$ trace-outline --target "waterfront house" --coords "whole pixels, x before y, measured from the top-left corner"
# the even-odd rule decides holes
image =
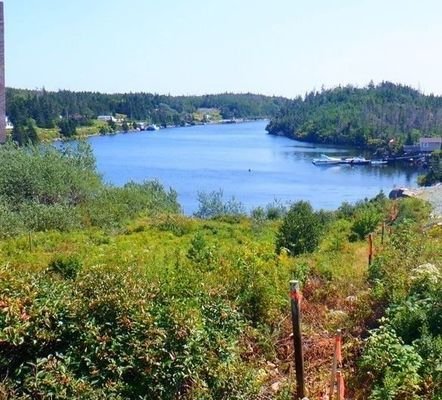
[[[12,130],[14,128],[13,124],[12,124],[7,116],[5,118],[5,128],[8,130]]]
[[[106,122],[110,121],[117,122],[117,119],[111,115],[100,115],[96,118],[100,121],[104,121]]]
[[[442,137],[432,137],[430,138],[420,138],[419,143],[420,151],[423,152],[427,153],[432,152],[437,150],[441,150],[442,144]]]

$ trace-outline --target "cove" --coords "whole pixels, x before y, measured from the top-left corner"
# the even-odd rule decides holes
[[[267,120],[235,124],[215,124],[177,128],[169,128],[153,132],[142,132],[92,137],[88,139],[93,149],[97,162],[97,166],[105,181],[117,185],[122,185],[129,181],[157,180],[165,186],[176,190],[184,213],[191,214],[198,208],[197,193],[223,190],[225,200],[233,196],[249,210],[272,202],[276,199],[283,202],[306,200],[316,209],[336,209],[343,201],[352,202],[374,196],[382,190],[387,194],[392,188],[403,186],[415,187],[419,172],[410,167],[380,166],[354,166],[344,165],[320,167],[312,165],[312,159],[324,154],[336,156],[358,155],[358,151],[299,142],[287,138],[268,135],[265,130]]]

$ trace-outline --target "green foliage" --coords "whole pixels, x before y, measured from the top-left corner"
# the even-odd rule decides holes
[[[396,225],[401,224],[408,221],[409,222],[417,223],[422,221],[426,221],[429,217],[431,210],[430,204],[420,199],[416,198],[403,198],[398,201],[398,216],[395,222]]]
[[[357,239],[361,240],[365,238],[368,234],[374,231],[378,225],[382,220],[383,216],[376,207],[371,205],[367,205],[358,209],[355,214],[353,223],[351,229],[353,234],[350,239]]]
[[[419,390],[422,383],[422,379],[419,373],[423,360],[412,346],[405,345],[392,329],[386,326],[381,326],[379,329],[373,330],[365,348],[363,357],[360,365],[363,371],[370,371],[374,376],[375,383],[369,399],[374,400],[384,400],[388,399],[393,400],[415,400],[419,399]]]
[[[318,213],[315,213],[309,203],[304,201],[300,201],[292,205],[284,218],[281,226],[278,232],[276,242],[276,250],[278,253],[284,248],[290,251],[291,255],[296,255],[307,252],[311,252],[317,248],[323,227]]]
[[[158,213],[179,213],[176,193],[172,190],[166,192],[158,182],[146,182],[141,184],[129,183],[120,189],[103,184],[95,168],[95,160],[88,144],[81,143],[57,149],[52,146],[38,146],[19,147],[10,143],[0,148],[0,207],[2,211],[0,218],[1,236],[10,236],[24,231],[73,230],[89,225],[94,225],[111,228],[118,227],[139,215],[152,215]]]
[[[284,134],[295,139],[313,142],[350,145],[375,148],[383,148],[386,155],[397,152],[405,141],[418,135],[425,136],[435,136],[442,128],[442,118],[433,115],[440,115],[441,105],[440,97],[427,96],[409,87],[388,82],[383,82],[376,86],[372,85],[362,88],[348,86],[307,93],[304,98],[298,97],[283,107],[277,116],[273,118],[267,128],[270,134]],[[396,139],[394,143],[389,143],[392,138]]]
[[[211,262],[214,261],[215,255],[215,249],[209,245],[201,232],[197,232],[192,239],[190,245],[187,255],[188,258],[195,263],[200,264],[210,265]]]
[[[284,204],[277,200],[275,200],[271,203],[269,204],[265,207],[267,219],[272,220],[276,220],[284,217],[287,213],[287,208]]]
[[[59,131],[61,136],[64,137],[68,138],[72,137],[76,135],[77,124],[76,120],[69,118],[62,118],[58,123]]]
[[[442,181],[442,150],[436,151],[431,154],[429,166],[429,170],[427,174],[419,177],[418,182],[421,186],[430,186],[434,184]]]
[[[35,122],[30,118],[26,121],[19,120],[15,124],[12,133],[12,141],[21,146],[29,144],[34,144],[38,143],[37,131],[35,127]]]
[[[56,257],[49,263],[48,268],[49,271],[54,272],[66,279],[75,279],[82,266],[81,261],[76,257],[71,256],[69,257]]]
[[[223,195],[223,191],[221,190],[209,192],[211,193],[198,192],[198,198],[199,206],[194,215],[199,218],[205,219],[229,217],[240,217],[246,215],[245,209],[241,202],[232,197],[232,198],[224,202]]]
[[[85,269],[73,280],[79,267],[76,260],[58,260],[51,262],[50,269],[64,276],[66,280],[55,279],[51,274],[40,275],[32,273],[18,275],[9,273],[3,267],[0,287],[2,312],[0,316],[0,338],[2,345],[0,352],[2,382],[10,394],[19,397],[90,398],[94,399],[115,398],[122,399],[151,398],[173,399],[182,396],[193,398],[201,396],[217,399],[231,398],[232,394],[239,399],[254,398],[258,391],[253,369],[246,368],[240,356],[239,340],[245,323],[241,315],[228,300],[195,291],[189,299],[187,294],[166,285],[161,288],[143,279],[143,273],[138,269],[95,267]]]
[[[442,320],[441,316],[442,292],[442,273],[440,263],[440,243],[436,243],[436,248],[426,248],[427,235],[416,228],[416,220],[423,224],[428,211],[426,204],[412,199],[407,199],[399,207],[399,217],[394,232],[389,238],[389,247],[376,257],[369,269],[369,278],[373,285],[373,293],[380,304],[387,308],[380,328],[372,331],[362,356],[361,373],[366,377],[367,371],[371,377],[370,394],[366,396],[371,399],[434,399],[442,397],[442,372],[440,367],[442,363]]]
[[[127,115],[132,120],[145,121],[162,126],[173,124],[182,125],[198,121],[194,116],[199,109],[216,109],[218,115],[225,119],[238,118],[260,118],[274,116],[288,100],[280,97],[246,94],[232,94],[228,93],[216,95],[194,96],[179,96],[161,95],[146,93],[105,94],[86,92],[73,92],[65,90],[56,92],[27,90],[7,88],[6,93],[7,114],[13,124],[23,126],[28,117],[34,119],[39,128],[53,128],[57,122],[61,134],[65,137],[71,137],[75,132],[76,125],[87,125],[90,120],[100,115]],[[107,128],[100,128],[101,134],[106,130],[112,132],[118,128],[112,121]],[[75,117],[59,119],[59,115]],[[122,131],[126,131],[125,124]],[[27,144],[27,139],[22,142]]]

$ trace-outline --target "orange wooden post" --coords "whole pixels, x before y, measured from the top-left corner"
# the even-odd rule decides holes
[[[337,371],[336,375],[337,385],[337,400],[344,400],[345,396],[345,389],[343,376],[341,371]]]

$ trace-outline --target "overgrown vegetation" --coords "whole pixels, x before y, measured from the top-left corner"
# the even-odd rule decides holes
[[[76,145],[71,145],[58,149],[52,146],[18,147],[11,143],[0,148],[0,236],[11,236],[30,231],[62,230],[67,231],[90,226],[118,228],[137,216],[163,212],[175,213],[179,211],[179,206],[176,201],[176,193],[172,191],[166,192],[158,182],[148,182],[141,184],[129,183],[122,187],[115,187],[104,184],[95,169],[95,162],[90,146],[81,142]]]
[[[278,202],[254,210],[248,218],[240,204],[224,200],[221,191],[200,196],[200,219],[181,216],[174,192],[167,192],[157,183],[129,184],[121,189],[104,185],[95,170],[89,147],[57,149],[46,147],[17,148],[11,144],[0,148],[0,225],[0,397],[15,399],[152,399],[238,399],[289,398],[293,385],[289,310],[287,297],[288,281],[294,277],[303,284],[303,322],[306,344],[307,384],[311,398],[317,398],[328,384],[334,329],[344,328],[344,370],[350,397],[357,399],[436,399],[441,397],[441,300],[442,230],[437,226],[423,229],[429,214],[429,207],[416,199],[389,200],[383,195],[354,204],[344,204],[335,212],[314,211],[305,201],[286,206]],[[376,251],[373,264],[367,269],[366,234],[374,231]],[[386,225],[382,245],[380,225],[383,221]],[[292,245],[291,253],[274,251]]]
[[[439,135],[442,129],[442,96],[425,95],[409,87],[388,82],[384,82],[376,86],[371,84],[363,88],[348,86],[307,93],[304,98],[299,97],[290,102],[270,123],[267,128],[270,134],[281,134],[296,139],[316,143],[324,143],[359,146],[375,149],[381,148],[388,152],[397,152],[403,144],[411,144],[421,136],[434,136]]]
[[[429,171],[424,175],[419,178],[419,184],[423,186],[429,186],[442,181],[442,151],[436,151],[431,154],[429,164]]]

